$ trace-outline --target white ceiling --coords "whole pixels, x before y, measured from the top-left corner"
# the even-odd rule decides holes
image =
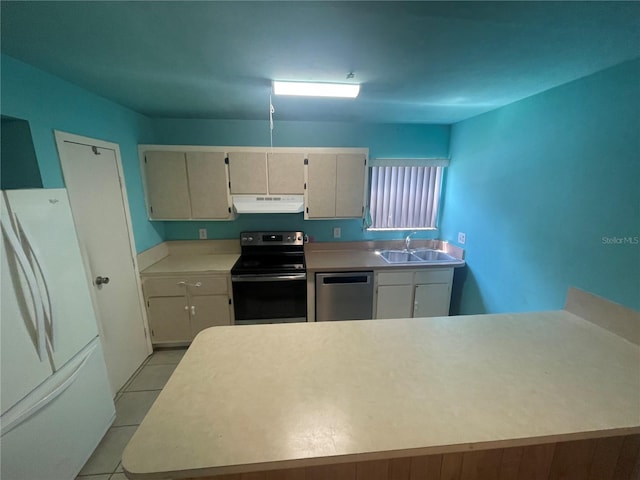
[[[1,1],[1,52],[54,74],[148,116],[172,118],[267,119],[271,80],[345,81],[350,71],[363,86],[356,100],[330,99],[274,98],[275,120],[321,120],[367,122],[453,123],[640,56],[640,2],[278,2],[150,1],[136,2],[41,2]]]

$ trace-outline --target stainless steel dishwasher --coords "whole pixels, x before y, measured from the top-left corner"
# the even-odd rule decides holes
[[[317,273],[315,277],[316,287],[316,321],[352,320],[371,319],[373,312],[373,272],[369,271],[359,272]]]

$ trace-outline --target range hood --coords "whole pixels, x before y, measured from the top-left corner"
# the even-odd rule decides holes
[[[278,196],[276,195],[232,195],[234,207],[237,213],[299,213],[303,212],[304,206],[304,195],[298,195]]]

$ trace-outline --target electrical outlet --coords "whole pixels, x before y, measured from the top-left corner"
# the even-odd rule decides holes
[[[458,243],[464,245],[466,241],[466,234],[463,232],[459,232],[458,235]]]
[[[333,238],[336,239],[341,237],[341,228],[339,227],[334,227],[333,232]]]
[[[199,229],[199,239],[207,239],[207,232],[206,228],[203,228]]]

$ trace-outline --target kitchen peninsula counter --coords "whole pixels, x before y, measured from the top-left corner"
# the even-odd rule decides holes
[[[123,453],[123,466],[130,479],[193,478],[221,475],[222,479],[245,479],[236,473],[280,470],[282,475],[268,478],[305,478],[304,472],[325,465],[362,472],[396,468],[405,460],[439,456],[443,470],[447,455],[468,455],[496,451],[503,452],[518,447],[616,437],[627,454],[618,456],[637,462],[640,427],[640,346],[566,310],[545,312],[383,320],[216,327],[200,332]],[[405,478],[389,472],[389,477],[373,476],[368,478]]]

